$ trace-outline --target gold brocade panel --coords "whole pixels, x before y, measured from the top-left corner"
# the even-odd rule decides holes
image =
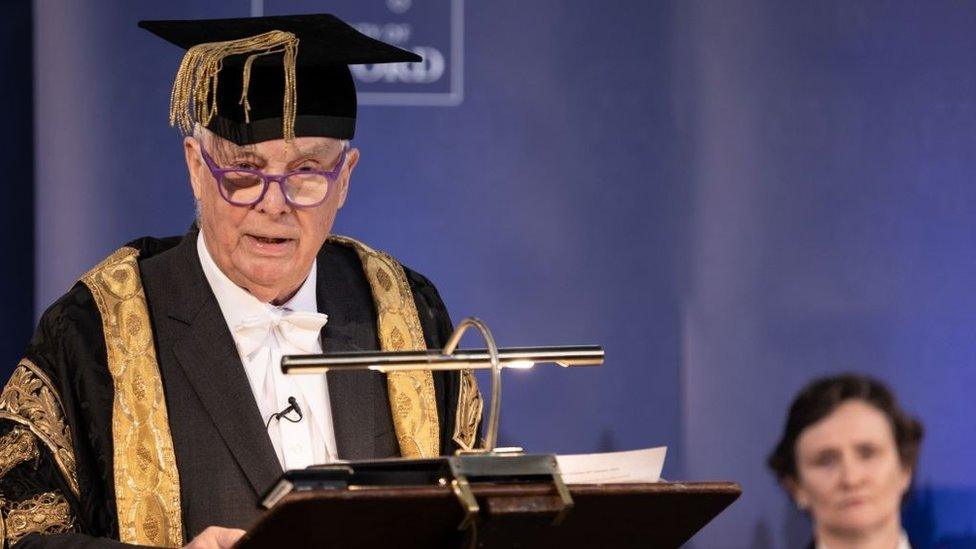
[[[161,379],[159,372],[150,319],[137,263],[138,250],[123,247],[84,276],[81,280],[91,291],[102,318],[109,368],[114,384],[112,423],[114,454],[114,479],[120,540],[127,543],[180,548],[183,544],[183,528],[178,474]]]
[[[374,250],[362,243],[350,238],[333,236],[330,240],[354,248],[361,260],[377,309],[379,342],[383,351],[419,350],[427,348],[411,290],[402,267],[389,255]],[[439,424],[432,371],[420,371],[387,373],[388,396],[401,455],[410,458],[436,457],[440,452]]]

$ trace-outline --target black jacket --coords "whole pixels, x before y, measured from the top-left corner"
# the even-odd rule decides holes
[[[196,250],[196,230],[181,238],[160,239],[146,238],[128,244],[140,250],[139,267],[150,314],[180,483],[184,538],[187,542],[209,525],[247,529],[262,513],[257,500],[282,472],[225,320],[205,278]],[[65,494],[75,516],[75,534],[28,536],[17,546],[119,546],[105,537],[119,539],[114,493],[112,425],[113,381],[108,369],[101,317],[89,289],[80,282],[45,312],[25,355],[52,380],[72,435],[80,497],[75,498],[57,468],[54,459],[42,444],[39,459],[19,464],[0,478],[0,496],[13,503],[53,489]],[[321,334],[324,351],[378,350],[377,321],[371,291],[355,250],[329,241],[318,254],[317,308],[330,316]],[[342,459],[382,458],[398,454],[384,375],[374,372],[329,373],[328,383],[338,453]],[[450,318],[434,286],[422,276],[405,268],[428,348],[442,347],[452,329]],[[443,454],[453,452],[452,434],[459,387],[457,372],[434,373]],[[0,437],[18,424],[0,419]]]

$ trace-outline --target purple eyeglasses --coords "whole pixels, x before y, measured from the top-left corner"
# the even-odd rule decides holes
[[[281,174],[266,174],[258,170],[234,168],[225,169],[219,167],[199,141],[203,158],[218,185],[221,196],[232,205],[246,207],[254,205],[262,201],[271,183],[277,182],[288,205],[297,208],[308,208],[316,206],[325,201],[338,178],[345,160],[347,147],[343,148],[335,166],[331,171],[300,170]]]

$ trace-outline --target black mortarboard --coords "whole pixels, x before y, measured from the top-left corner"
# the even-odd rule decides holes
[[[366,36],[332,15],[318,14],[250,18],[195,20],[141,21],[139,26],[174,44],[187,50],[174,84],[169,122],[189,131],[195,123],[200,123],[215,133],[240,145],[295,136],[323,136],[349,140],[355,134],[356,94],[348,65],[421,61],[420,56]]]

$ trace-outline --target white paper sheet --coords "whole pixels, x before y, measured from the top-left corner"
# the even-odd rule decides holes
[[[666,447],[651,448],[629,451],[589,454],[565,455],[556,456],[564,484],[599,484],[622,483],[642,483],[659,482],[666,455]]]

